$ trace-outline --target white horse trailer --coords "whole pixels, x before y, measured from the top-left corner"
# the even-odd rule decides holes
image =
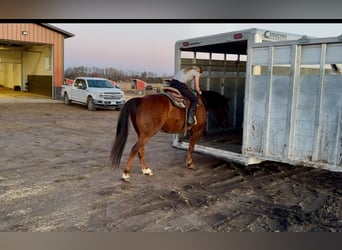
[[[336,66],[342,63],[342,37],[328,38],[310,38],[305,36],[255,29],[245,30],[179,41],[175,44],[175,71],[187,66],[196,64],[202,66],[204,72],[200,83],[202,90],[212,90],[220,93],[230,99],[230,110],[228,114],[230,125],[228,129],[220,128],[212,114],[208,113],[208,119],[206,133],[195,147],[196,152],[211,155],[226,160],[246,165],[259,163],[267,160],[299,165],[316,167],[336,171],[342,171],[342,75]],[[181,133],[174,136],[172,145],[177,148],[188,149],[187,137],[183,138]]]

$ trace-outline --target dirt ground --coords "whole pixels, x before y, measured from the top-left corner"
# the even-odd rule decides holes
[[[186,152],[171,147],[172,135],[161,133],[152,138],[146,149],[146,158],[155,176],[142,176],[137,159],[133,167],[129,184],[121,181],[120,177],[130,149],[136,137],[133,128],[130,133],[121,164],[122,169],[114,170],[109,165],[109,153],[114,137],[119,111],[105,110],[89,111],[82,105],[65,105],[60,102],[54,103],[0,103],[0,231],[5,232],[27,231],[32,232],[110,231],[118,232],[279,232],[342,231],[342,174],[318,169],[292,166],[268,162],[247,167],[221,161],[209,156],[194,154],[194,160],[197,170],[189,170],[185,168]]]

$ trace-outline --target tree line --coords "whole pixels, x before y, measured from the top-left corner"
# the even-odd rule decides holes
[[[122,81],[125,82],[129,82],[133,79],[140,79],[148,83],[162,83],[164,78],[170,78],[166,75],[161,76],[151,72],[129,72],[112,68],[103,68],[83,66],[78,66],[76,67],[70,67],[65,70],[64,75],[65,78],[74,79],[77,77],[82,76],[97,77],[101,77],[118,82]]]

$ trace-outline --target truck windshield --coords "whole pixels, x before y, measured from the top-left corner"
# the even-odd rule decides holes
[[[98,88],[114,88],[114,86],[107,80],[102,80],[96,79],[98,80],[92,79],[88,79],[88,85],[89,87]]]

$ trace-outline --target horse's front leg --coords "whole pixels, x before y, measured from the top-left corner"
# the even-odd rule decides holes
[[[186,165],[188,169],[195,169],[195,165],[193,163],[193,155],[195,144],[199,138],[195,138],[193,134],[190,139],[189,146],[186,159]]]
[[[145,151],[144,147],[141,147],[138,153],[138,155],[142,169],[143,174],[146,175],[152,176],[153,174],[152,170],[149,168],[147,166],[144,155]]]
[[[195,169],[195,164],[194,166],[192,157],[193,151],[193,149],[190,149],[190,145],[189,148],[187,155],[186,161],[186,165],[188,169]]]
[[[186,165],[188,169],[195,169],[195,165],[193,163],[193,154],[195,146],[195,145],[200,138],[203,132],[204,128],[204,126],[200,126],[202,127],[194,127],[191,131],[191,135],[189,145],[188,152],[187,152]]]

